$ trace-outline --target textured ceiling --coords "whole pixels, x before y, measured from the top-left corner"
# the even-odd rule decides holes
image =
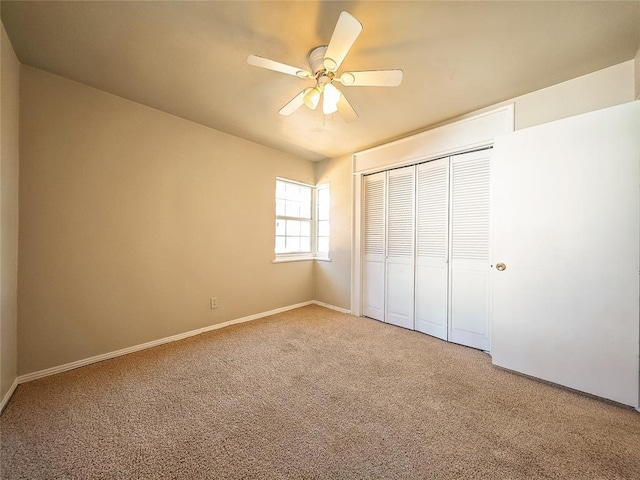
[[[640,2],[256,2],[15,2],[2,0],[1,18],[21,62],[184,118],[268,146],[312,160],[333,157],[367,148],[459,115],[633,58],[640,44]],[[340,70],[403,69],[405,78],[400,88],[341,87],[361,118],[349,125],[336,115],[323,118],[321,110],[311,111],[303,107],[288,118],[276,112],[296,94],[314,82],[250,66],[245,61],[250,53],[307,69],[306,54],[311,48],[328,43],[340,12],[346,10],[360,20],[364,28]]]

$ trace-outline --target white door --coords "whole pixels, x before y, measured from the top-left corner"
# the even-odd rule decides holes
[[[388,177],[387,219],[386,303],[385,322],[413,330],[414,326],[413,312],[414,308],[414,243],[415,233],[414,229],[415,165],[389,171]]]
[[[491,149],[453,156],[450,160],[451,178],[450,229],[449,330],[449,341],[484,350],[490,350],[489,282],[490,210],[490,171]]]
[[[639,256],[640,104],[635,102],[522,130],[496,140],[492,174],[493,220],[493,262],[503,262],[507,268],[503,271],[492,270],[493,289],[492,312],[492,355],[494,364],[629,405],[638,406],[639,384]]]
[[[363,181],[364,197],[364,230],[363,289],[363,314],[376,320],[384,321],[385,278],[385,194],[386,172],[365,176]]]
[[[449,195],[449,158],[417,165],[416,182],[416,247],[415,330],[446,340],[447,336],[447,295],[448,283]]]

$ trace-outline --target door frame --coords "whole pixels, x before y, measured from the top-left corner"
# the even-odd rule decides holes
[[[356,153],[352,156],[352,250],[351,273],[351,314],[358,316],[362,315],[362,282],[363,200],[363,190],[362,185],[363,175],[403,166],[407,166],[443,157],[467,152],[473,150],[493,146],[494,137],[514,132],[514,103],[476,115],[470,116],[427,131]]]

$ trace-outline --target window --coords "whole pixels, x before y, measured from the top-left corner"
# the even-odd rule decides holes
[[[275,248],[276,260],[293,260],[319,258],[328,259],[329,247],[329,185],[327,184],[318,187],[278,178],[276,182],[276,193],[275,198],[276,210],[275,233]]]
[[[305,253],[310,255],[312,251],[311,240],[312,207],[313,187],[288,181],[276,179],[276,233],[275,254],[300,254]]]
[[[317,224],[316,235],[316,252],[318,257],[325,258],[329,258],[329,223],[330,201],[330,196],[329,183],[316,187]]]

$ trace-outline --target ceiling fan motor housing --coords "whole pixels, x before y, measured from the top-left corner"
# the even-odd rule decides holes
[[[307,57],[308,61],[311,71],[317,77],[319,73],[324,71],[325,69],[323,62],[327,48],[326,44],[325,46],[317,46],[308,52]]]

